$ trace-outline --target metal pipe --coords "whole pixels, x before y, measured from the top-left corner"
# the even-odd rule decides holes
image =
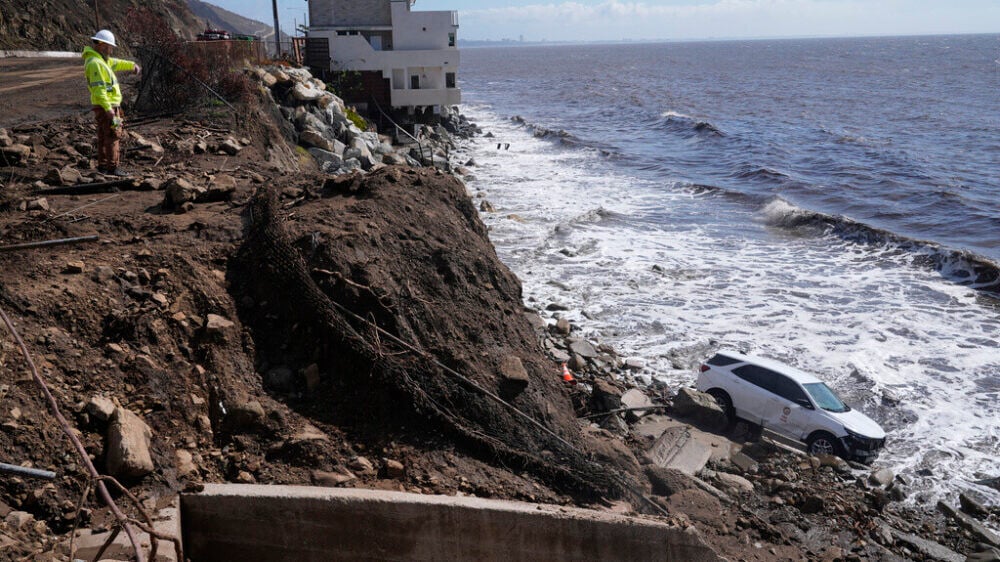
[[[35,478],[50,480],[54,479],[57,476],[55,472],[19,466],[5,463],[0,463],[0,472],[20,475]]]
[[[17,251],[37,248],[80,243],[85,242],[95,241],[99,240],[99,236],[93,235],[91,236],[59,239],[36,242],[27,243],[0,247],[0,252]]]

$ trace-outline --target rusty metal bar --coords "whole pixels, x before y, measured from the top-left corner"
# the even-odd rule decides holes
[[[55,246],[73,244],[100,240],[98,235],[92,235],[81,237],[58,239],[26,243],[0,247],[0,252],[16,251]]]

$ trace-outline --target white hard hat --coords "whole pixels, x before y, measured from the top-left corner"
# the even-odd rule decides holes
[[[92,40],[102,42],[110,45],[117,48],[115,38],[112,32],[108,30],[100,30],[91,38]]]

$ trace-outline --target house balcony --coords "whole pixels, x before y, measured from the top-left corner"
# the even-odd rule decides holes
[[[395,107],[420,106],[446,106],[457,105],[461,103],[461,89],[457,88],[443,88],[441,89],[394,89],[391,94],[392,104]]]

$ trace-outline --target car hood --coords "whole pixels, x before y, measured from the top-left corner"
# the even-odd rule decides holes
[[[884,439],[886,434],[879,424],[861,412],[853,409],[847,412],[838,413],[826,411],[828,415],[842,423],[846,429],[866,437],[877,439]]]

